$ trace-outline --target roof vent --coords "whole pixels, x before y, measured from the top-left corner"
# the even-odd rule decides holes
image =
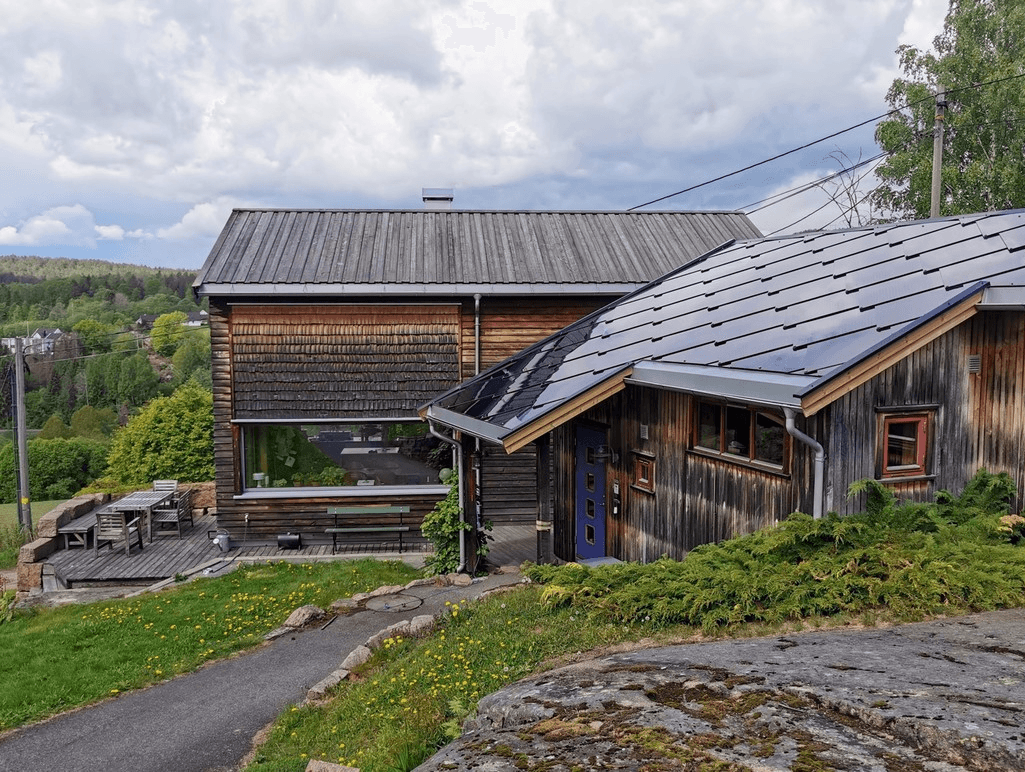
[[[451,210],[454,196],[453,189],[447,188],[422,188],[422,198],[426,209],[431,210]]]

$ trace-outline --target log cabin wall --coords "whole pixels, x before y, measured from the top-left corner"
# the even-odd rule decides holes
[[[644,387],[628,386],[626,390],[598,405],[579,419],[608,429],[610,446],[619,456],[618,463],[608,465],[607,501],[611,503],[614,480],[620,481],[621,514],[617,517],[608,512],[606,527],[606,554],[624,560],[649,562],[665,555],[678,560],[699,544],[716,542],[772,525],[797,510],[812,512],[813,495],[813,453],[804,445],[792,442],[790,472],[778,473],[707,456],[690,450],[694,405],[690,395]],[[554,431],[555,549],[558,558],[573,560],[574,477],[573,472],[575,421]],[[635,483],[635,462],[638,457],[648,459],[654,464],[653,492]],[[815,437],[824,430],[820,417],[806,422],[798,420],[799,428]],[[642,426],[646,427],[647,439],[643,439]]]
[[[855,480],[880,477],[881,431],[879,407],[936,406],[927,451],[927,475],[917,480],[885,482],[900,500],[930,501],[939,488],[958,493],[979,468],[1009,473],[1021,492],[1025,483],[1022,460],[1025,449],[1025,413],[1022,402],[1025,383],[1025,313],[1005,311],[984,311],[923,347],[833,403],[830,439],[828,446],[827,477],[832,482],[830,507],[844,514],[864,509],[864,495],[846,499],[846,487]],[[969,372],[968,357],[978,357],[978,373]]]

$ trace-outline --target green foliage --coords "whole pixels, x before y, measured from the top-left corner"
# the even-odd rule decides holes
[[[538,566],[527,572],[533,580],[547,584],[542,598],[552,606],[569,606],[619,621],[697,625],[710,632],[752,622],[776,624],[811,616],[855,615],[882,608],[899,619],[915,619],[925,615],[1021,605],[1025,589],[1025,550],[1015,546],[1018,523],[1005,513],[1014,489],[1006,475],[991,475],[983,469],[957,497],[943,491],[936,504],[906,504],[897,501],[884,486],[869,480],[851,487],[869,493],[869,510],[842,518],[833,513],[817,521],[798,512],[776,527],[694,550],[682,561],[662,560],[650,565],[624,564],[589,569],[572,563],[566,567]]]
[[[117,426],[117,414],[109,408],[98,408],[87,405],[78,409],[72,416],[70,429],[73,435],[89,439],[104,440],[109,438]]]
[[[934,41],[934,50],[923,52],[906,45],[898,49],[903,75],[894,81],[887,95],[888,105],[899,110],[877,125],[876,142],[891,155],[875,171],[883,184],[874,192],[875,205],[899,219],[921,219],[929,216],[930,208],[935,101],[932,96],[941,84],[947,92],[943,158],[941,216],[1025,207],[1025,124],[1020,119],[1025,112],[1025,93],[1018,78],[982,86],[978,85],[1022,74],[1025,57],[1025,6],[1015,0],[951,0],[943,31]]]
[[[155,479],[173,478],[185,481],[205,481],[213,478],[213,414],[211,393],[191,384],[185,384],[170,396],[152,400],[115,435],[111,448],[108,474],[125,483],[147,484]]]
[[[185,383],[199,369],[209,374],[211,367],[211,348],[209,328],[189,330],[172,356],[175,383]]]
[[[96,320],[87,318],[76,323],[71,329],[78,335],[87,354],[110,352],[114,335],[117,331],[114,327]]]
[[[45,423],[36,438],[43,439],[68,438],[74,435],[72,431],[63,421],[59,415],[52,415]]]
[[[424,536],[434,544],[434,554],[425,558],[425,567],[430,575],[437,575],[455,572],[459,567],[459,548],[460,534],[471,530],[473,526],[469,523],[462,520],[459,504],[459,479],[454,474],[450,480],[450,489],[445,498],[436,504],[432,511],[425,516],[421,530]]]
[[[81,488],[103,474],[106,467],[107,443],[79,438],[37,439],[27,442],[29,466],[29,485],[31,498],[37,500],[69,499]],[[15,501],[17,472],[13,445],[0,448],[0,501],[6,502]]]
[[[173,355],[184,338],[187,329],[185,325],[187,314],[181,311],[174,311],[160,315],[154,322],[151,339],[153,347],[157,352],[165,356]]]

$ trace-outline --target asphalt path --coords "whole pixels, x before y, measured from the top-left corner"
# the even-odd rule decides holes
[[[400,612],[366,610],[339,618],[322,630],[320,626],[288,634],[243,655],[211,664],[198,671],[12,732],[0,741],[0,769],[4,772],[97,772],[210,772],[234,769],[251,748],[253,736],[289,707],[302,701],[310,688],[338,668],[348,653],[388,625],[423,614],[437,614],[446,603],[475,598],[488,589],[520,581],[519,575],[500,574],[486,577],[467,587],[429,585],[407,590],[402,594],[422,599],[421,606]]]

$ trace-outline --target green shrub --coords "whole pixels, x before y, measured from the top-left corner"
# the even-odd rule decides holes
[[[170,396],[153,399],[114,436],[109,457],[108,474],[123,483],[147,484],[153,480],[170,478],[195,482],[214,479],[212,394],[192,384],[185,384]]]
[[[102,475],[106,469],[108,448],[106,443],[80,438],[70,438],[42,439],[38,438],[29,441],[27,445],[29,464],[29,491],[32,499],[47,500],[69,498],[78,490]],[[17,494],[16,488],[17,470],[13,445],[0,448],[0,501],[14,501]]]
[[[1025,597],[1025,549],[1019,546],[1022,524],[1006,511],[1014,492],[1008,475],[992,475],[982,469],[958,497],[942,491],[934,504],[906,504],[896,501],[888,489],[874,481],[862,481],[851,488],[869,493],[867,512],[841,518],[833,512],[818,521],[798,512],[776,527],[694,550],[682,561],[661,560],[650,565],[622,564],[589,569],[579,565],[531,567],[528,576],[547,585],[542,598],[553,606],[569,605],[619,621],[698,625],[710,632],[750,622],[777,624],[806,617],[856,614],[882,608],[898,619],[914,619],[926,615],[1019,606]]]
[[[421,529],[423,535],[434,544],[434,554],[425,558],[425,567],[430,575],[437,575],[455,572],[459,567],[460,552],[459,548],[460,534],[471,530],[473,525],[460,519],[458,478],[454,475],[450,479],[450,489],[444,500],[437,503],[430,513],[425,516]]]

